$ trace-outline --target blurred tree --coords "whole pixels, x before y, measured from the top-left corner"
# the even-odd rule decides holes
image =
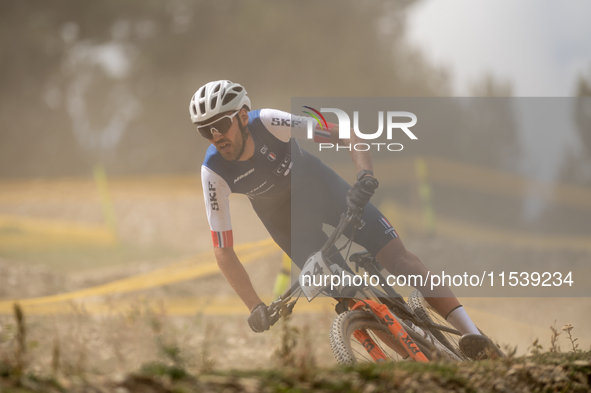
[[[591,72],[588,73],[590,74],[586,76],[584,75],[580,75],[579,78],[577,88],[577,96],[580,97],[591,97]]]
[[[404,38],[406,9],[415,1],[306,0],[286,2],[223,0],[105,0],[100,2],[8,0],[0,2],[0,45],[3,55],[0,64],[0,111],[5,115],[0,118],[0,176],[87,175],[95,161],[102,159],[111,173],[142,173],[196,170],[202,155],[195,148],[205,150],[207,143],[195,134],[187,116],[188,101],[193,92],[207,81],[224,78],[240,82],[248,89],[255,107],[273,107],[289,110],[292,96],[442,96],[450,93],[446,71],[428,63],[419,51],[408,45]]]
[[[591,70],[588,75],[580,75],[578,79],[576,97],[582,97],[582,99],[577,100],[577,105],[575,117],[582,141],[584,143],[588,158],[591,159]]]
[[[427,155],[441,156],[482,166],[516,172],[520,148],[518,144],[517,129],[512,106],[514,102],[511,96],[512,89],[510,83],[501,81],[490,74],[484,76],[472,85],[469,97],[460,97],[443,100],[423,101],[431,107],[426,112],[430,116],[422,116],[420,120],[421,134],[423,142],[418,148],[420,154]]]
[[[494,76],[494,74],[489,73],[473,83],[470,88],[470,95],[476,97],[509,97],[513,96],[512,86],[510,81],[500,79]]]
[[[470,100],[469,106],[465,108],[469,120],[467,125],[457,137],[458,143],[466,145],[467,159],[482,165],[510,171],[515,171],[518,163],[519,149],[517,134],[517,128],[512,107],[512,86],[510,81],[500,79],[489,72],[471,85],[471,96],[476,97]]]
[[[587,185],[591,185],[591,67],[587,75],[580,75],[578,79],[576,95],[578,97],[576,101],[576,107],[574,113],[575,123],[579,131],[579,135],[583,146],[585,160],[577,159],[572,159],[566,174],[566,176],[575,178],[578,182],[582,182]]]

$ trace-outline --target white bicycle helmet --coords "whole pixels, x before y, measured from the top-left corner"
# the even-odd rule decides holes
[[[192,98],[190,104],[190,112],[192,123],[198,123],[203,122],[221,113],[234,110],[238,110],[245,106],[250,110],[251,103],[246,91],[240,84],[234,83],[228,80],[215,81],[210,82],[199,88]]]

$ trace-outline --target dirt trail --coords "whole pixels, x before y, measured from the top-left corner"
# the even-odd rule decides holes
[[[68,310],[66,315],[29,316],[31,339],[42,341],[44,337],[60,337],[64,347],[64,361],[74,367],[77,357],[96,350],[97,355],[86,366],[113,372],[122,367],[129,370],[137,369],[147,359],[157,359],[162,349],[155,340],[154,319],[161,325],[161,336],[181,347],[197,367],[204,357],[205,343],[215,342],[215,350],[224,352],[215,365],[219,368],[248,368],[267,367],[273,364],[272,351],[279,345],[281,328],[260,336],[251,332],[245,323],[246,311],[220,273],[205,277],[130,293],[88,298],[85,303],[64,303],[58,311]],[[45,296],[82,289],[166,267],[180,260],[212,250],[200,189],[187,188],[173,195],[145,187],[134,193],[120,191],[114,186],[113,195],[124,251],[84,250],[2,250],[0,257],[0,300]],[[536,337],[545,348],[549,346],[550,328],[555,319],[558,330],[567,322],[574,326],[573,335],[579,338],[580,347],[585,350],[591,345],[591,301],[587,298],[472,298],[461,299],[480,328],[501,344],[517,347],[518,354],[525,354]],[[407,236],[405,244],[429,266],[431,260],[443,266],[451,266],[461,258],[473,260],[500,261],[508,265],[529,261],[542,265],[551,265],[562,259],[589,261],[591,256],[584,252],[546,251],[498,247],[469,242],[461,243],[439,238]],[[34,198],[0,198],[0,214],[66,220],[82,223],[100,223],[100,205],[87,196],[76,199],[70,191],[67,198]],[[299,344],[310,343],[320,364],[334,364],[326,338],[334,313],[328,300],[320,307],[297,305],[292,324],[299,329]],[[240,244],[266,239],[268,234],[253,212],[247,199],[237,196],[231,202],[235,243]],[[272,288],[281,263],[281,253],[276,252],[246,266],[253,284],[265,299],[270,299]],[[43,368],[49,364],[52,348],[43,346],[34,350],[36,367]],[[0,317],[0,338],[10,336],[13,323],[10,314]],[[563,333],[558,339],[563,350],[568,350],[570,344]],[[119,365],[108,362],[118,357]]]

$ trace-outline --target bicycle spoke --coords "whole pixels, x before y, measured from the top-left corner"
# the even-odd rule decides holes
[[[395,340],[393,337],[389,337],[387,342],[383,341],[379,334],[370,329],[366,329],[365,331],[372,340],[375,345],[384,353],[389,360],[394,361],[398,361],[404,359],[395,349]],[[375,362],[369,355],[363,344],[356,340],[353,341],[362,349],[351,348],[358,356],[359,361],[359,357],[368,362]],[[386,335],[387,334],[381,331],[382,335]]]
[[[393,340],[392,338],[392,343],[385,343],[380,339],[378,338],[376,333],[371,332],[370,336],[371,335],[373,340],[380,349],[390,358],[394,360],[394,356],[393,356],[389,353],[393,351],[396,351],[390,346],[395,344],[393,344]],[[387,349],[382,345],[382,343],[386,345]]]
[[[360,358],[368,362],[372,362],[373,360],[370,358],[372,357],[368,357],[368,353],[365,350],[361,351],[357,350],[353,348],[353,350],[358,356],[358,358]]]
[[[419,292],[416,289],[409,297],[409,304],[415,314],[419,319],[423,320],[426,324],[426,326],[422,328],[431,333],[433,339],[435,339],[437,344],[441,345],[440,351],[449,352],[448,356],[454,360],[460,361],[463,357],[458,347],[458,341],[460,337],[456,331],[456,333],[447,331],[444,327],[451,327],[436,311],[432,309]],[[441,329],[435,325],[441,325]]]

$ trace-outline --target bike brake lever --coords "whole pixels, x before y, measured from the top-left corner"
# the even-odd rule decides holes
[[[274,313],[269,316],[269,322],[270,326],[273,326],[281,317],[279,310],[275,310]]]
[[[294,307],[297,302],[299,298],[287,304],[285,308],[285,312],[283,314],[284,317],[291,315]]]
[[[273,326],[280,318],[288,316],[292,314],[293,309],[299,298],[298,298],[288,303],[278,301],[271,303],[267,310],[273,309],[269,316],[269,320],[270,326]]]
[[[267,308],[267,311],[270,325],[273,326],[278,320],[281,316],[281,308],[283,307],[283,303],[284,302],[279,299],[270,304]]]

